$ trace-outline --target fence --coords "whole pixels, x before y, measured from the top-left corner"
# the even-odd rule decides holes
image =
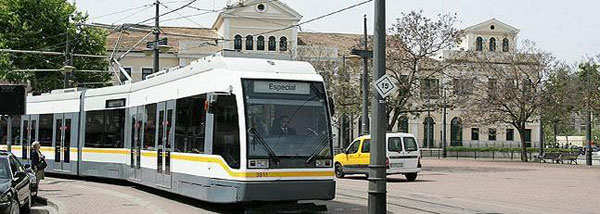
[[[459,146],[471,148],[521,148],[521,141],[453,141],[447,140],[447,147],[452,147]],[[442,148],[443,143],[440,141],[431,142],[427,145],[422,138],[418,140],[420,148]],[[526,146],[530,148],[539,148],[539,142],[526,142]]]

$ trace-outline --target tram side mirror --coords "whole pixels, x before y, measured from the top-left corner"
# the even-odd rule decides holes
[[[331,116],[335,115],[335,106],[333,98],[329,97],[328,96],[328,100],[329,108]]]

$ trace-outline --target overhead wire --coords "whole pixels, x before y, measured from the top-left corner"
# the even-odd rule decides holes
[[[188,17],[185,17],[180,13],[176,11],[174,12],[181,17],[183,17],[189,21],[201,27],[202,28],[206,28],[206,27],[202,25]],[[169,10],[173,10],[164,4],[161,3],[159,4]]]
[[[188,6],[197,1],[198,0],[191,0],[190,2],[172,10],[158,15],[158,17],[161,17],[177,11],[182,9]],[[158,18],[155,15],[154,17],[147,19],[143,21],[137,23],[138,25],[155,19],[156,18]]]
[[[190,17],[194,17],[213,13],[222,12],[227,11],[225,10],[236,9],[255,5],[267,3],[278,1],[280,0],[268,0],[266,1],[259,1],[249,4],[243,4],[232,6],[225,7],[221,9],[217,10],[210,9],[196,8],[198,7],[188,6],[188,8],[190,8],[195,9],[201,11],[205,11],[204,13],[188,15],[181,17],[174,18],[162,20],[160,21],[161,23],[171,21],[177,20]]]
[[[145,5],[139,6],[131,8],[126,9],[119,11],[107,14],[94,17],[93,17],[89,19],[93,19],[92,20],[106,17],[122,13],[127,12],[133,10],[135,10],[140,8],[152,6],[154,4],[147,4]]]

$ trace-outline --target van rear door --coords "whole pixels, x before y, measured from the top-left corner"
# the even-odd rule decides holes
[[[403,136],[402,138],[404,149],[402,156],[403,156],[404,167],[408,169],[413,169],[417,168],[419,151],[417,142],[415,138],[411,136]]]
[[[387,156],[389,159],[390,165],[390,169],[400,169],[404,167],[404,164],[402,158],[404,153],[402,144],[401,137],[388,137],[387,140]]]

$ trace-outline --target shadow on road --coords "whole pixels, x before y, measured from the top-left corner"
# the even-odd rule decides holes
[[[409,181],[405,178],[401,177],[388,177],[386,181],[389,183],[411,183],[430,182],[436,182],[433,180],[426,180],[417,178],[417,180],[413,181]],[[363,176],[347,176],[343,178],[337,178],[340,179],[357,180],[361,180],[368,181],[367,177]]]

